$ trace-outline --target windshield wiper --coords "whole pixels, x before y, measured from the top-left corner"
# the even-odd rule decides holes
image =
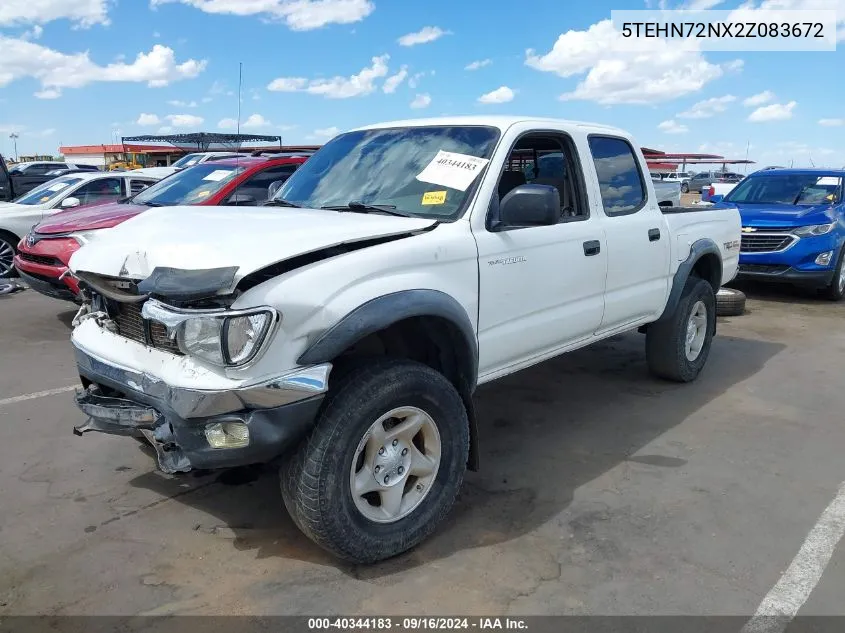
[[[407,213],[397,210],[396,205],[369,204],[358,201],[351,201],[345,205],[332,205],[322,206],[321,209],[356,212],[360,213],[379,212],[401,217],[415,217]]]
[[[264,202],[261,206],[276,206],[283,207],[302,208],[301,205],[296,204],[292,202],[282,199],[275,199]]]

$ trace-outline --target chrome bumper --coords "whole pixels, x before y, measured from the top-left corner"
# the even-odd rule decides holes
[[[325,394],[328,389],[328,378],[332,367],[329,363],[301,368],[257,384],[226,390],[200,390],[170,386],[155,376],[113,364],[90,354],[74,344],[75,356],[80,375],[94,382],[141,396],[143,400],[154,404],[157,409],[169,410],[184,419],[211,417],[244,410],[254,410],[271,409]]]

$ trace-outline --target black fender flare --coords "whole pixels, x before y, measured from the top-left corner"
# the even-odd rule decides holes
[[[715,292],[721,284],[722,274],[722,257],[721,252],[715,242],[707,237],[698,240],[691,245],[689,256],[680,264],[673,278],[671,290],[665,308],[658,321],[663,321],[669,318],[674,312],[680,300],[682,292],[698,261],[705,255],[715,255],[719,263],[718,273]]]
[[[470,451],[468,467],[472,470],[478,470],[478,432],[472,396],[477,384],[478,370],[478,343],[474,327],[465,309],[452,297],[444,292],[428,289],[413,289],[400,291],[377,297],[360,305],[323,333],[301,354],[297,361],[301,366],[330,362],[352,345],[368,336],[404,319],[415,317],[438,317],[447,321],[457,329],[466,347],[466,352],[458,357],[460,380],[456,386],[465,404],[470,425]]]

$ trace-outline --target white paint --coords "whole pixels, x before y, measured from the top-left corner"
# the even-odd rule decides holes
[[[818,521],[808,535],[799,551],[788,568],[777,583],[766,596],[751,619],[743,628],[741,633],[782,633],[804,604],[819,581],[837,545],[845,532],[845,483],[843,483],[834,499],[822,514]]]
[[[49,396],[68,392],[76,389],[78,385],[73,385],[21,395],[3,399],[0,399],[0,406],[2,406]]]

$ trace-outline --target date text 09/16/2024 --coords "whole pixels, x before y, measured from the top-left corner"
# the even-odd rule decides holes
[[[405,617],[401,618],[379,617],[346,617],[330,618],[308,618],[308,631],[325,630],[386,630],[402,631],[437,630],[528,630],[525,620],[519,618],[481,617],[468,618],[464,617]]]

